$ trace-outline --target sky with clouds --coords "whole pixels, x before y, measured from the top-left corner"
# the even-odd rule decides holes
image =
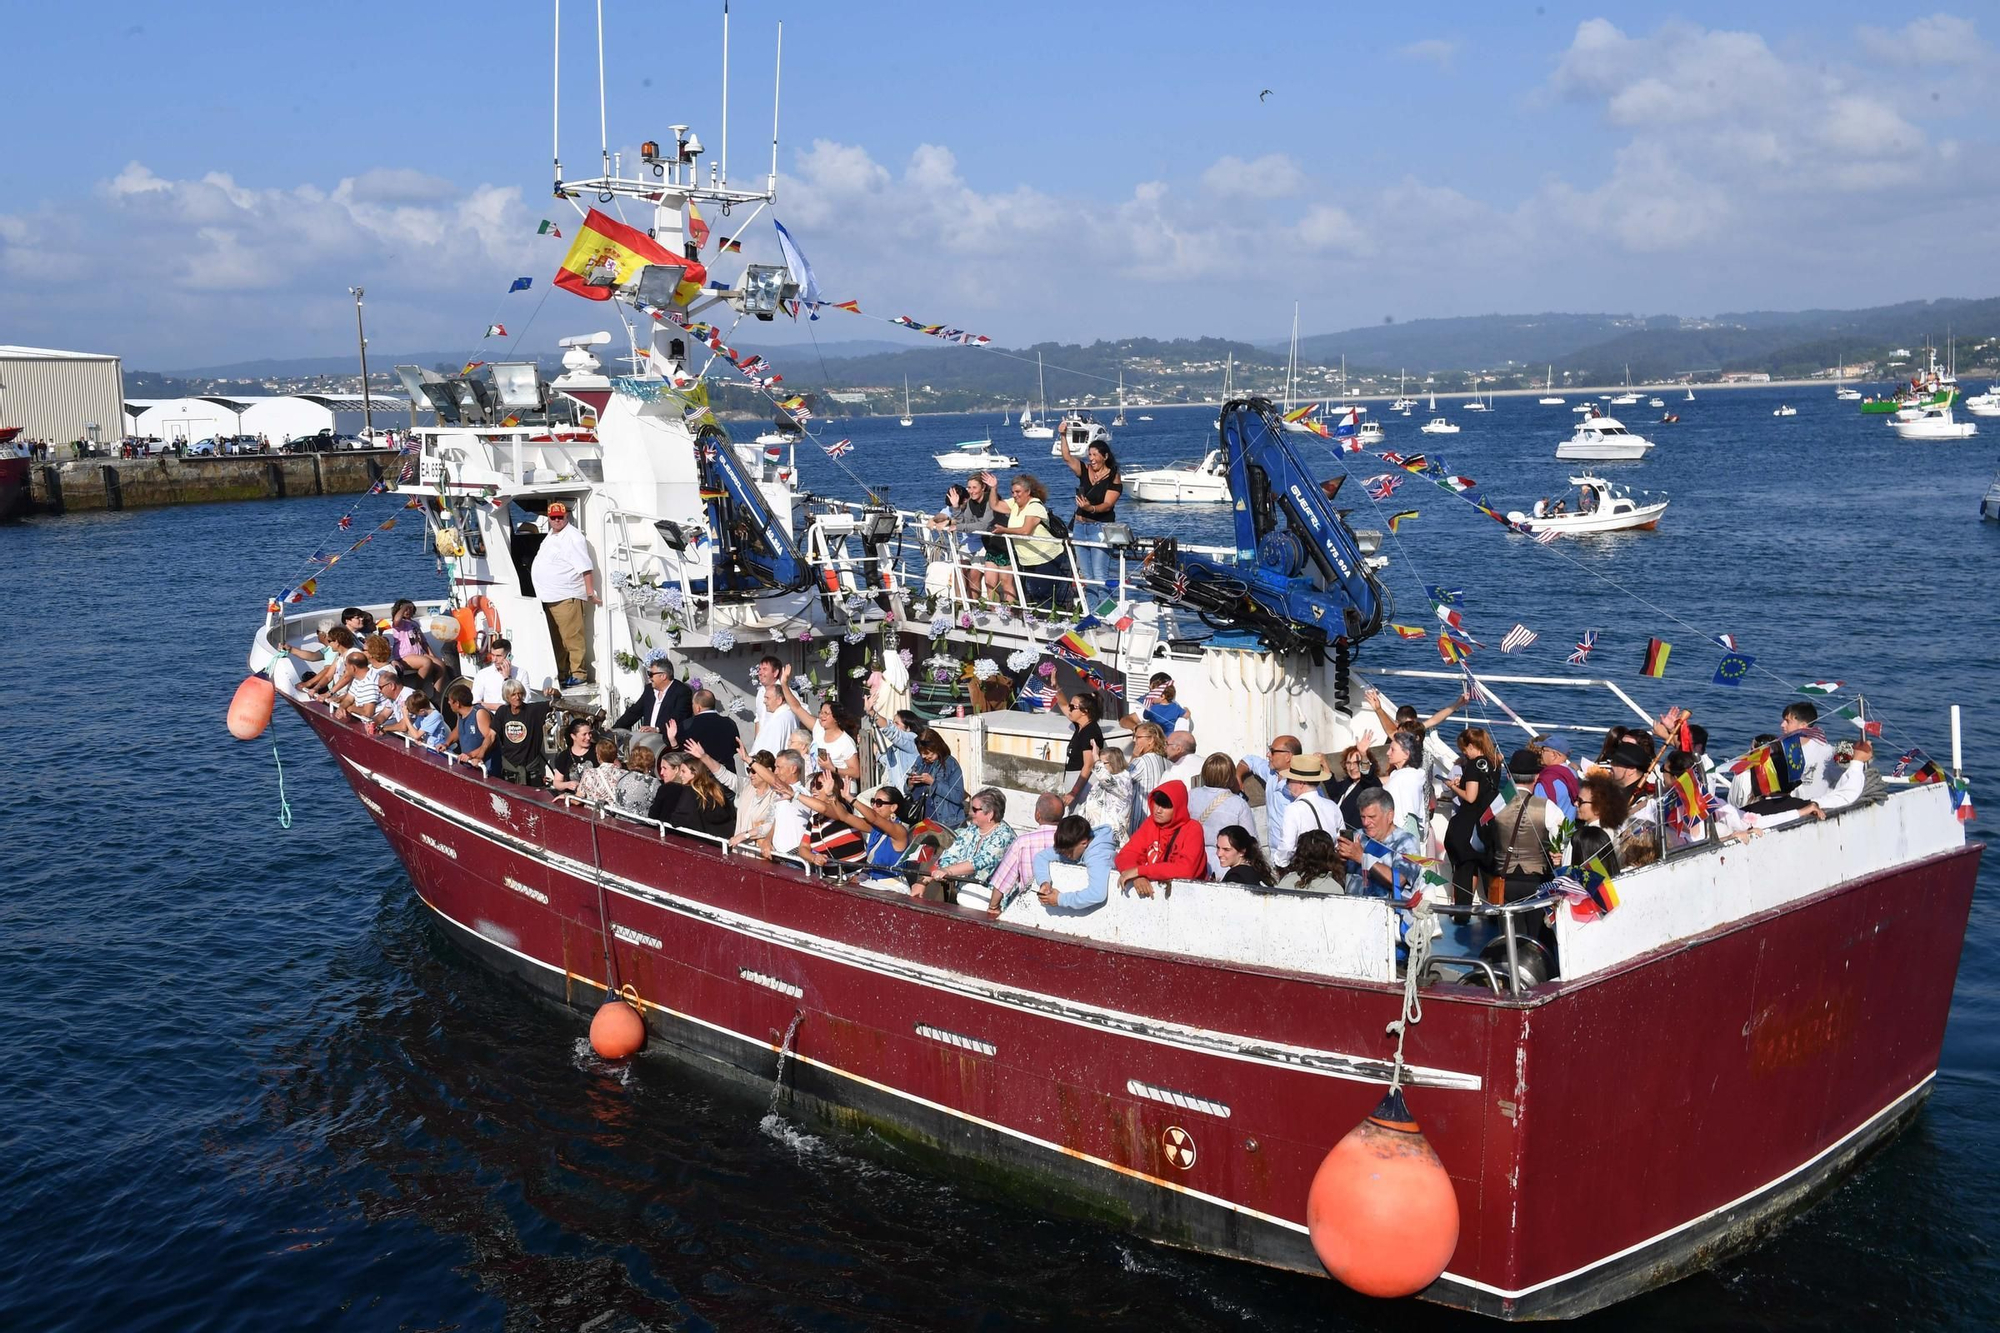
[[[1142,335],[1283,336],[1296,299],[1307,333],[1395,319],[1533,310],[1698,314],[2000,294],[2000,15],[1852,3],[1358,6],[1311,4],[790,5],[732,0],[731,168],[738,184],[768,170],[774,23],[785,18],[779,207],[833,297],[1020,342]],[[335,354],[352,345],[351,284],[367,287],[371,345],[384,351],[472,348],[497,317],[532,351],[606,324],[601,310],[545,289],[564,247],[533,232],[543,216],[571,223],[572,206],[550,199],[550,6],[544,3],[307,6],[106,1],[84,22],[52,6],[10,5],[12,131],[0,147],[13,187],[0,202],[0,342],[117,351],[131,368],[183,368],[251,357]],[[609,142],[626,150],[684,120],[719,152],[719,5],[605,0]],[[562,153],[573,177],[594,169],[598,151],[592,7],[564,7]],[[888,336],[884,326],[831,314],[816,327],[823,340]],[[768,226],[758,223],[746,258],[776,258]],[[502,295],[524,273],[533,291]]]

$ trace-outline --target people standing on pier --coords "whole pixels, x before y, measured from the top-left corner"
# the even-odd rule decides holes
[[[546,510],[548,531],[536,552],[531,568],[531,578],[544,607],[555,655],[556,675],[562,689],[589,682],[592,678],[588,656],[588,607],[598,602],[593,561],[585,537],[571,524],[567,504],[556,500]]]

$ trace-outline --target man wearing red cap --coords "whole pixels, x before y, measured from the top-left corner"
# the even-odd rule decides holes
[[[596,603],[593,562],[584,536],[571,525],[566,504],[558,500],[547,507],[548,534],[539,546],[530,569],[537,596],[543,602],[550,629],[557,676],[564,689],[590,680],[587,651],[587,605]]]

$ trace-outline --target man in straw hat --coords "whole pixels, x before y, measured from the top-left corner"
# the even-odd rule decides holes
[[[1305,832],[1318,829],[1337,840],[1345,827],[1338,804],[1324,795],[1320,786],[1332,778],[1332,772],[1323,755],[1316,753],[1302,753],[1292,757],[1282,774],[1290,800],[1279,834],[1270,850],[1275,865],[1290,864],[1298,838]]]

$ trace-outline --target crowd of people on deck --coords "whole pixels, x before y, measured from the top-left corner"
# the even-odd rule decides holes
[[[1810,702],[1788,704],[1774,733],[1756,737],[1748,763],[1717,769],[1704,728],[1676,708],[1646,728],[1612,727],[1583,762],[1560,732],[1537,736],[1506,756],[1487,727],[1468,723],[1446,742],[1442,726],[1475,698],[1470,689],[1426,716],[1407,704],[1393,712],[1373,688],[1353,717],[1354,743],[1327,755],[1286,733],[1255,754],[1201,753],[1193,716],[1168,673],[1155,673],[1139,708],[1114,719],[1130,736],[1129,748],[1107,743],[1106,725],[1124,704],[1110,689],[1055,690],[1053,708],[1070,723],[1062,779],[1035,799],[1031,828],[1010,825],[1006,793],[991,787],[971,791],[950,742],[919,713],[906,709],[857,717],[830,698],[809,706],[794,687],[791,668],[774,655],[759,660],[744,727],[663,655],[645,664],[646,689],[614,719],[569,710],[556,690],[531,691],[504,637],[489,641],[486,664],[462,680],[430,646],[413,602],[397,601],[383,622],[352,606],[293,652],[307,667],[301,689],[377,732],[402,736],[502,780],[760,854],[835,869],[933,901],[972,904],[996,917],[1015,896],[1034,895],[1048,911],[1088,911],[1117,893],[1150,900],[1181,881],[1202,880],[1302,893],[1377,896],[1407,907],[1429,882],[1456,904],[1520,902],[1585,866],[1609,878],[1695,841],[1751,839],[1778,825],[1884,799],[1869,737],[1830,744]]]

